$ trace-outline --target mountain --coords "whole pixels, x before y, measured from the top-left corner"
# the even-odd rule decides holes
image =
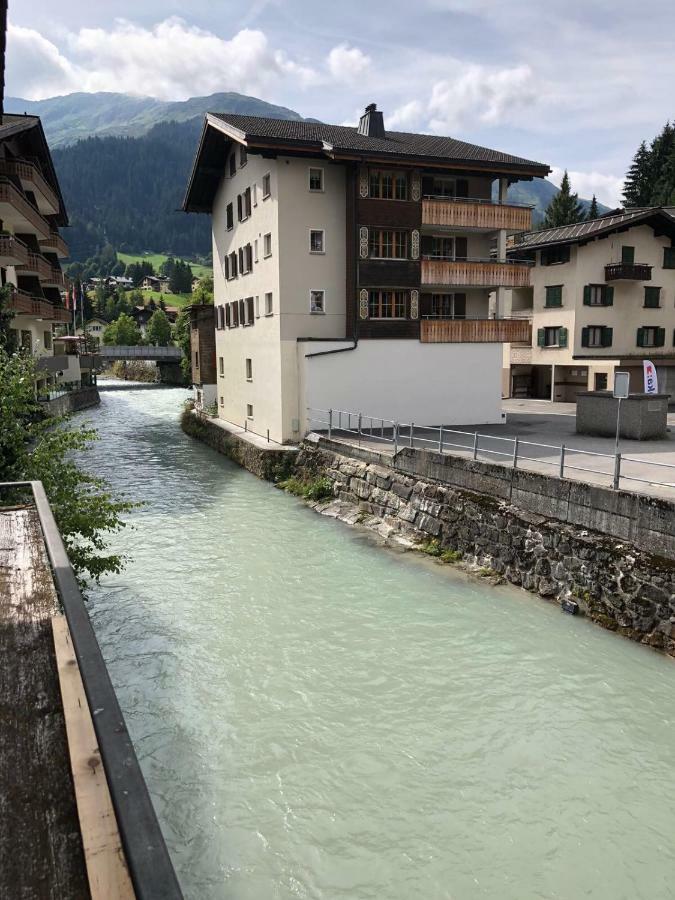
[[[303,118],[293,110],[234,92],[220,93],[173,102],[118,93],[99,92],[95,93],[77,93],[36,101],[7,97],[5,101],[5,111],[9,113],[25,113],[40,116],[49,142],[52,149],[73,144],[79,139],[94,136],[124,136],[137,137],[145,134],[156,124],[167,121],[184,122],[204,115],[208,111],[220,111],[285,119],[298,119]]]
[[[525,181],[517,183],[508,188],[507,199],[513,202],[526,204],[534,206],[532,219],[534,228],[541,225],[544,219],[546,210],[552,199],[559,193],[559,189],[550,181],[537,178],[530,182]],[[591,204],[590,200],[578,198],[586,214]],[[608,212],[610,208],[598,203],[598,209],[600,214]]]

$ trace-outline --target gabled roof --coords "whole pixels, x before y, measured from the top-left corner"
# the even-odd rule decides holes
[[[548,165],[448,137],[413,133],[386,131],[383,138],[361,134],[356,127],[332,125],[302,120],[286,120],[225,113],[208,113],[195,159],[183,206],[184,211],[209,211],[213,192],[223,171],[223,156],[227,143],[239,143],[250,151],[296,153],[330,159],[350,159],[480,170],[511,176],[513,180],[543,177],[551,171]]]
[[[514,235],[514,245],[509,252],[514,254],[523,251],[561,244],[574,244],[581,243],[619,231],[624,231],[631,227],[642,224],[650,225],[661,233],[675,237],[675,215],[664,208],[656,207],[625,210],[618,214],[611,214],[592,220],[571,225],[537,231],[525,232]]]

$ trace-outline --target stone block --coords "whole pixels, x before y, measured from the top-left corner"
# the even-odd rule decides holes
[[[422,531],[435,537],[438,536],[441,530],[442,524],[439,520],[427,514],[420,514],[420,515],[417,521],[417,527]]]
[[[369,498],[371,494],[371,486],[364,480],[354,477],[350,479],[350,489],[358,498],[364,500]]]

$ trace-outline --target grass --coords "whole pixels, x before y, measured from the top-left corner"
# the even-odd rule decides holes
[[[182,308],[188,305],[192,302],[192,294],[181,294],[163,293],[156,291],[141,290],[144,300],[146,306],[152,297],[158,306],[160,299],[164,301],[167,306],[173,306]]]
[[[293,476],[283,481],[279,482],[278,486],[282,489],[295,495],[311,501],[320,501],[328,499],[333,496],[333,491],[332,482],[327,478],[318,478],[309,482],[303,482]]]
[[[134,254],[120,252],[116,253],[119,259],[127,265],[133,262],[147,261],[151,263],[157,272],[160,266],[169,257],[165,254],[154,254],[150,253]],[[194,263],[189,260],[182,260],[189,264],[194,275],[200,278],[206,275],[212,275],[212,267]]]

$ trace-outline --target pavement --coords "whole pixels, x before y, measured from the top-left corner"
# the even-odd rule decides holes
[[[614,439],[575,434],[575,405],[532,400],[505,400],[503,406],[507,421],[499,425],[470,426],[455,426],[443,429],[443,448],[445,452],[473,455],[474,433],[479,433],[477,458],[509,466],[513,465],[514,439],[518,437],[518,468],[554,475],[560,475],[561,448],[564,444],[564,477],[607,486],[612,486],[614,467]],[[621,440],[619,448],[622,457],[620,488],[675,500],[675,414],[668,414],[669,431],[665,439],[647,441]],[[415,428],[412,446],[437,451],[440,437],[438,428],[421,429]],[[391,435],[384,434],[385,440],[379,435],[362,435],[361,444],[385,452],[392,452]],[[358,435],[334,433],[332,438],[358,444]],[[410,446],[409,432],[402,430],[400,445]]]

